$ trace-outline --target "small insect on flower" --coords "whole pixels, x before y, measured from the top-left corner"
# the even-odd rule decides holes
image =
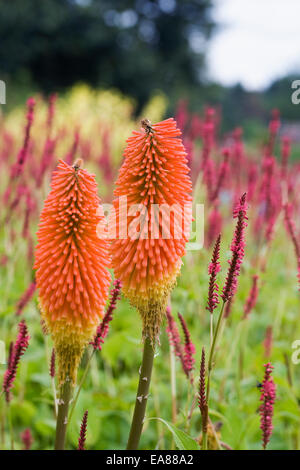
[[[100,319],[103,317],[110,281],[110,275],[107,269],[109,265],[108,243],[106,239],[97,237],[97,226],[104,223],[104,216],[100,210],[100,201],[97,195],[97,186],[94,176],[81,168],[82,162],[78,160],[72,167],[61,161],[53,175],[50,193],[47,198],[41,215],[38,233],[38,243],[35,262],[36,282],[39,289],[39,299],[42,317],[53,339],[58,366],[58,384],[63,384],[68,378],[75,384],[78,365],[84,348],[93,337]]]
[[[153,125],[146,118],[142,122],[142,130],[134,133],[127,141],[127,146],[124,152],[125,157],[116,185],[114,205],[115,211],[115,222],[109,225],[114,231],[111,249],[113,266],[116,278],[121,279],[123,292],[138,310],[142,318],[144,338],[149,337],[153,345],[158,338],[162,319],[165,314],[169,294],[174,285],[182,263],[182,258],[185,253],[185,245],[189,236],[189,230],[192,217],[191,204],[191,184],[185,151],[180,137],[181,133],[174,120],[171,118]],[[124,216],[122,205],[125,197],[128,209]]]

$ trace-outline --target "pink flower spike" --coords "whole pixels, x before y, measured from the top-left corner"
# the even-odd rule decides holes
[[[273,409],[276,397],[276,387],[271,376],[272,371],[273,367],[270,362],[264,365],[265,369],[265,373],[261,388],[261,392],[260,401],[262,402],[259,409],[260,417],[260,427],[262,431],[262,439],[263,449],[266,449],[268,443],[272,434],[273,426],[272,422],[273,414]]]
[[[168,306],[166,310],[167,326],[166,330],[168,335],[169,341],[169,343],[173,346],[174,350],[175,356],[180,359],[182,365],[183,367],[184,362],[183,353],[183,349],[178,328],[173,316],[172,315],[170,307]]]
[[[11,398],[10,392],[13,386],[14,381],[16,377],[17,369],[21,358],[25,352],[28,346],[30,337],[28,333],[27,324],[26,326],[25,319],[18,324],[19,330],[17,339],[15,343],[9,359],[8,367],[4,375],[3,386],[3,390],[5,393],[6,401],[9,402]]]
[[[244,308],[244,314],[243,319],[247,318],[250,313],[255,307],[257,302],[258,292],[258,275],[253,275],[252,280],[252,284],[251,289]]]
[[[20,316],[22,313],[24,309],[31,299],[34,294],[36,288],[36,284],[34,280],[29,286],[22,296],[19,300],[17,304],[16,316]]]
[[[221,232],[222,228],[222,216],[218,208],[218,204],[215,204],[213,208],[210,212],[208,218],[208,229],[206,234],[205,243],[208,248],[210,248],[220,232]]]
[[[83,416],[80,432],[80,436],[78,440],[78,446],[77,450],[87,450],[85,449],[86,435],[87,427],[88,411],[85,411],[84,415]]]
[[[233,218],[238,218],[237,223],[233,239],[231,245],[232,257],[229,263],[229,267],[224,287],[221,296],[224,302],[228,301],[235,294],[237,287],[237,282],[241,267],[244,256],[245,240],[245,229],[247,226],[246,220],[248,220],[247,215],[246,193],[244,193],[236,207],[233,212]]]
[[[56,371],[55,370],[55,357],[56,359],[55,353],[55,349],[53,348],[52,350],[50,362],[50,368],[49,370],[51,378],[54,378],[55,376]]]
[[[31,432],[32,431],[28,428],[26,428],[21,434],[21,439],[23,443],[24,447],[23,451],[24,450],[30,450],[31,447],[33,442],[33,438]]]
[[[30,97],[27,101],[27,112],[26,117],[27,123],[26,123],[24,140],[23,145],[18,155],[17,161],[13,167],[12,166],[11,180],[19,177],[23,170],[23,167],[27,156],[30,138],[31,127],[33,122],[35,102],[34,98]]]
[[[202,350],[200,368],[199,390],[199,398],[198,403],[202,418],[202,426],[203,432],[207,432],[208,411],[208,407],[206,398],[205,379],[205,375],[206,371],[205,366],[205,349],[203,346]]]
[[[114,287],[111,291],[111,295],[110,302],[102,321],[98,327],[94,339],[90,344],[92,345],[95,350],[101,351],[104,340],[108,333],[109,329],[109,325],[113,317],[113,313],[116,307],[117,302],[120,298],[121,292],[121,282],[118,278],[114,282]]]
[[[178,316],[184,335],[184,342],[183,367],[184,371],[189,379],[193,382],[192,373],[194,366],[195,360],[194,356],[196,351],[194,345],[191,340],[190,334],[185,321],[181,314],[179,313],[178,312]]]
[[[211,261],[208,268],[208,272],[210,276],[209,283],[208,298],[207,305],[206,309],[212,314],[214,309],[216,308],[219,303],[218,292],[218,285],[216,282],[216,278],[218,273],[221,269],[220,262],[219,264],[220,249],[221,235],[219,234],[215,244]]]
[[[229,164],[228,165],[230,154],[230,149],[226,147],[222,149],[222,153],[224,158],[220,168],[219,173],[217,180],[215,189],[211,197],[211,201],[212,201],[216,200],[223,186],[228,170]]]

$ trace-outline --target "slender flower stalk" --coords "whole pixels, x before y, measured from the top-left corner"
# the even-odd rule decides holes
[[[55,416],[57,417],[57,413],[58,409],[57,404],[57,393],[55,383],[55,377],[56,373],[55,364],[55,350],[53,347],[50,360],[50,366],[49,371],[51,379],[53,393],[54,403]]]
[[[19,332],[16,341],[12,349],[11,349],[8,363],[8,367],[4,375],[3,386],[3,390],[5,393],[6,402],[9,403],[11,399],[11,390],[13,386],[16,377],[17,371],[21,357],[23,356],[29,344],[29,340],[30,338],[25,320],[23,320],[18,324]]]
[[[19,316],[21,315],[23,311],[26,306],[30,301],[33,296],[36,289],[36,285],[35,281],[34,281],[30,283],[30,284],[18,302],[17,305],[16,315]]]
[[[276,139],[280,126],[280,114],[278,109],[273,109],[271,113],[271,119],[269,125],[269,133],[268,140],[266,148],[265,156],[267,157],[273,154]]]
[[[222,226],[222,216],[218,207],[218,204],[215,202],[213,209],[210,212],[208,218],[208,227],[205,239],[205,243],[208,249],[209,248],[210,248],[217,237],[220,232],[221,234]]]
[[[230,298],[225,304],[224,313],[223,317],[225,321],[230,315],[232,310],[233,303],[233,299],[235,298]]]
[[[215,110],[209,106],[205,111],[205,115],[202,134],[203,139],[202,158],[202,164],[201,162],[202,169],[205,169],[207,163],[210,158],[210,154],[212,149],[214,145],[215,135]]]
[[[87,429],[88,411],[85,411],[82,421],[80,431],[80,435],[78,441],[78,446],[77,450],[85,450],[86,435]]]
[[[223,301],[214,331],[209,353],[207,371],[206,398],[208,409],[209,411],[209,405],[210,389],[213,366],[214,366],[214,357],[219,335],[222,329],[221,328],[224,310],[226,303],[232,300],[237,288],[237,281],[244,256],[245,238],[245,232],[247,216],[246,193],[244,193],[233,212],[233,218],[237,218],[237,222],[231,246],[232,256],[230,261],[226,279],[221,295]]]
[[[195,347],[191,340],[190,332],[189,331],[186,323],[183,317],[180,313],[178,313],[178,317],[181,325],[184,336],[183,362],[183,368],[186,375],[193,384],[193,378],[192,374],[194,368],[195,360],[194,356],[196,351]]]
[[[249,315],[251,311],[255,308],[257,301],[259,291],[258,288],[258,275],[253,275],[252,280],[252,285],[247,299],[244,308],[244,312],[243,319],[246,319]]]
[[[282,139],[281,154],[281,178],[286,181],[287,175],[288,165],[288,161],[290,156],[291,150],[291,143],[289,137],[285,136],[284,135]]]
[[[179,332],[176,322],[171,312],[171,311],[170,307],[167,307],[166,312],[167,324],[167,328],[166,328],[170,344],[171,345],[173,346],[175,355],[180,361],[182,365],[182,367],[184,362],[183,353],[183,349]]]
[[[77,391],[70,410],[69,417],[69,421],[70,423],[80,393],[83,385],[87,376],[91,363],[92,359],[94,355],[97,351],[101,351],[104,340],[108,334],[109,330],[109,325],[112,320],[114,311],[116,308],[117,302],[121,296],[121,283],[118,279],[114,281],[114,287],[110,293],[110,301],[107,308],[104,316],[101,322],[98,326],[93,341],[89,343],[92,347],[92,350],[88,358],[81,380],[78,386]]]
[[[265,337],[264,342],[264,355],[267,359],[268,358],[271,356],[273,341],[273,329],[271,325],[269,325],[266,329]]]
[[[102,321],[97,328],[96,334],[93,341],[90,343],[95,350],[101,351],[103,342],[109,331],[109,325],[113,318],[113,313],[116,307],[117,303],[121,296],[121,283],[119,279],[114,280],[114,289],[111,290],[110,297],[110,302]]]
[[[264,365],[265,369],[265,373],[261,388],[261,392],[260,401],[262,402],[259,409],[260,417],[260,427],[262,431],[262,445],[264,450],[266,449],[267,445],[270,440],[272,434],[273,426],[272,422],[274,406],[275,401],[276,397],[276,387],[274,383],[273,379],[271,375],[272,373],[273,367],[269,361],[268,363]]]
[[[213,332],[213,312],[219,303],[219,296],[218,292],[219,288],[216,281],[218,272],[222,269],[219,262],[220,252],[221,235],[219,234],[215,243],[212,258],[208,268],[208,272],[210,276],[209,280],[208,299],[206,308],[210,313],[210,340],[212,344]]]
[[[172,421],[175,425],[177,417],[177,409],[176,386],[176,377],[175,356],[179,359],[183,366],[183,349],[179,332],[177,325],[173,316],[171,312],[171,308],[168,306],[166,310],[166,315],[167,323],[166,330],[168,335],[170,347],[170,366],[171,384],[172,406]]]
[[[218,197],[219,194],[221,190],[228,172],[229,164],[228,165],[230,154],[230,149],[225,147],[222,151],[223,157],[223,161],[220,168],[219,173],[217,180],[215,189],[211,197],[211,201],[215,201]]]
[[[46,200],[41,216],[38,234],[38,243],[35,262],[36,276],[42,318],[53,339],[57,362],[57,377],[60,390],[58,408],[55,449],[64,449],[69,404],[76,380],[78,366],[84,349],[95,334],[99,320],[104,314],[104,308],[108,295],[110,275],[107,269],[109,264],[108,243],[106,239],[98,236],[97,230],[104,225],[104,216],[100,209],[95,178],[82,168],[82,161],[78,160],[72,167],[61,161],[53,175],[51,191]]]
[[[50,362],[50,368],[49,370],[51,378],[55,378],[56,371],[55,370],[55,349],[53,348],[52,350]]]
[[[246,220],[248,220],[247,215],[246,193],[244,193],[234,211],[233,216],[235,218],[237,218],[237,223],[233,240],[231,244],[232,257],[229,263],[229,267],[226,279],[225,284],[222,291],[221,296],[224,302],[228,301],[234,294],[237,288],[237,283],[240,270],[244,256],[245,240],[245,229],[247,226]]]
[[[18,178],[21,175],[28,153],[30,138],[31,129],[34,117],[34,112],[35,102],[34,98],[30,97],[27,101],[27,108],[26,121],[24,140],[23,145],[18,155],[17,162],[12,168],[12,173],[11,178],[14,179]]]
[[[199,398],[198,402],[202,418],[202,449],[206,451],[207,445],[207,437],[208,415],[208,407],[206,399],[205,380],[206,371],[205,362],[205,349],[203,346],[202,350],[200,367],[199,390]]]
[[[171,118],[153,125],[146,119],[142,120],[142,128],[140,132],[136,132],[127,140],[128,144],[124,152],[125,157],[116,185],[114,206],[116,215],[115,223],[110,226],[116,230],[111,237],[112,264],[116,277],[122,281],[122,290],[139,312],[143,323],[142,335],[144,342],[144,350],[135,408],[127,448],[130,450],[137,449],[142,431],[152,371],[155,344],[159,341],[160,326],[165,314],[169,296],[181,267],[182,261],[189,235],[189,228],[192,216],[191,209],[191,183],[185,150],[180,138],[181,132],[177,129],[175,121]],[[122,218],[122,202],[125,198],[128,205],[128,212]]]

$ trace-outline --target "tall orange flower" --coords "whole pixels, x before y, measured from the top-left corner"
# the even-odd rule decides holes
[[[143,322],[143,335],[150,338],[153,344],[159,333],[160,324],[165,311],[169,293],[174,285],[182,263],[182,257],[185,253],[185,245],[188,239],[191,219],[191,182],[184,148],[174,119],[171,118],[153,125],[146,119],[142,121],[142,128],[140,132],[134,131],[132,136],[127,140],[128,144],[124,152],[125,159],[119,173],[115,193],[117,197],[114,201],[115,217],[115,235],[112,239],[112,264],[116,277],[121,280],[124,293],[141,314]],[[124,204],[128,205],[124,217]]]
[[[103,223],[104,217],[100,212],[99,205],[100,201],[97,195],[97,186],[94,176],[89,174],[85,169],[80,168],[82,163],[79,159],[72,167],[60,160],[57,170],[53,174],[51,190],[46,200],[41,214],[39,228],[37,235],[38,239],[35,262],[37,287],[39,288],[39,299],[42,316],[52,336],[58,362],[58,379],[61,385],[69,378],[74,384],[76,379],[76,372],[84,347],[93,337],[100,319],[103,315],[104,306],[108,297],[108,292],[110,281],[110,275],[107,269],[109,263],[108,246],[107,240],[98,238],[96,231],[99,224]]]

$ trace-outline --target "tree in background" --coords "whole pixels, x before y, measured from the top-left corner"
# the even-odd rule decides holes
[[[139,105],[143,105],[156,88],[166,92],[170,96],[177,96],[183,90],[193,90],[201,83],[204,67],[204,53],[206,42],[214,28],[210,18],[211,0],[42,0],[0,0],[0,61],[2,78],[13,81],[20,76],[27,76],[30,83],[46,93],[55,90],[62,90],[78,81],[83,81],[95,86],[114,87],[137,99]]]

